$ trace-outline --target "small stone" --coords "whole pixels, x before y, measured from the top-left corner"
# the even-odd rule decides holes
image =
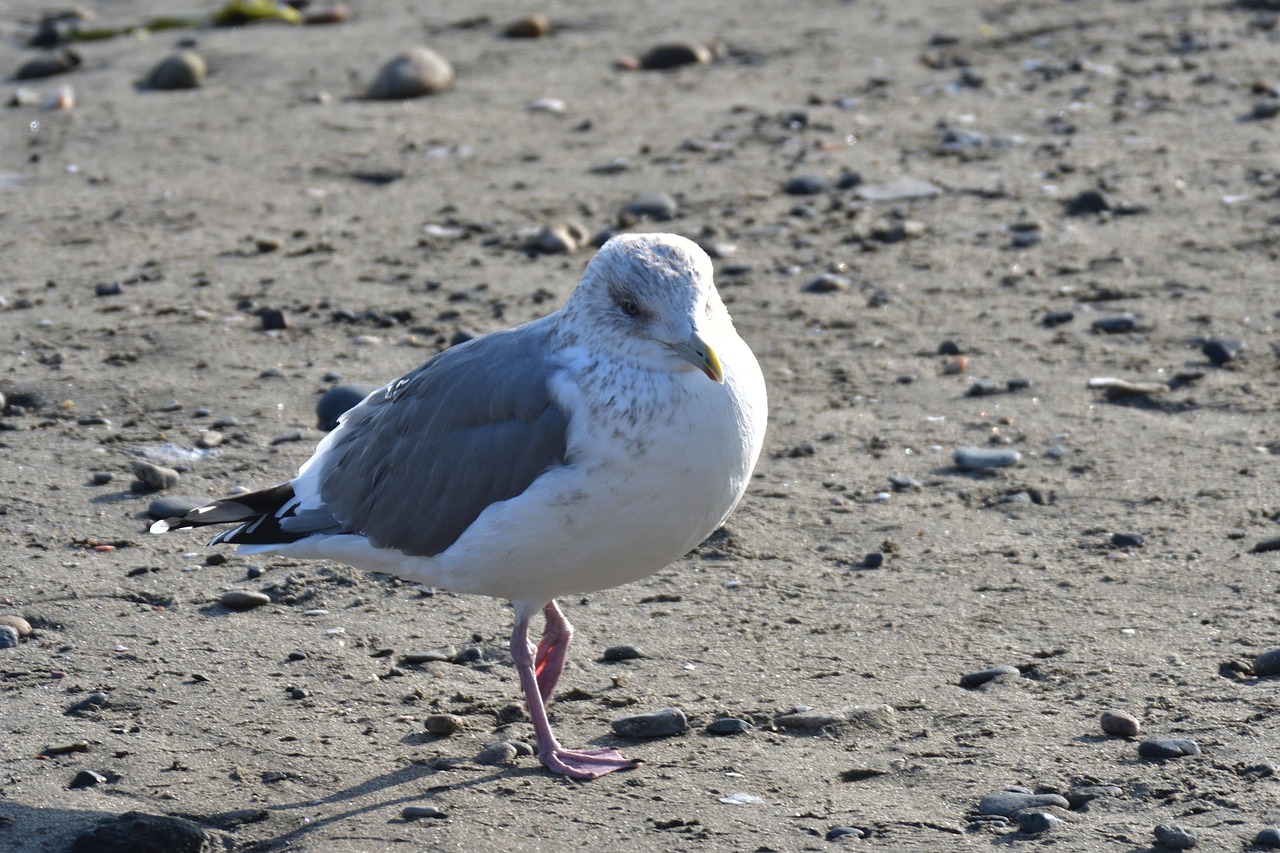
[[[1141,548],[1145,543],[1145,539],[1141,534],[1117,532],[1112,534],[1110,538],[1111,546],[1122,549]]]
[[[18,631],[14,627],[7,625],[0,625],[0,649],[17,648],[20,643],[20,639]]]
[[[787,181],[782,187],[782,191],[789,195],[817,195],[832,189],[832,182],[823,175],[815,173],[805,173],[796,176]]]
[[[67,72],[79,66],[82,60],[77,52],[63,49],[52,53],[39,56],[28,61],[19,67],[14,75],[14,79],[20,80],[39,79]]]
[[[992,667],[982,670],[971,672],[961,676],[959,685],[966,688],[974,688],[1000,677],[1005,676],[1020,677],[1022,672],[1012,665],[1005,664]]]
[[[6,626],[12,628],[20,638],[24,639],[30,636],[33,630],[28,620],[20,616],[12,614],[0,615],[0,626]]]
[[[851,279],[845,276],[829,273],[823,273],[809,280],[802,288],[803,292],[812,293],[831,293],[850,290],[853,283]]]
[[[1017,450],[1007,449],[990,449],[971,447],[957,447],[953,452],[953,461],[956,467],[965,470],[981,470],[1013,466],[1021,460],[1021,454]]]
[[[1197,846],[1197,838],[1191,830],[1179,826],[1168,824],[1159,824],[1154,829],[1154,834],[1157,844],[1172,849],[1182,850],[1191,849]]]
[[[1253,664],[1253,675],[1260,677],[1267,677],[1280,675],[1280,647],[1267,650],[1255,657]]]
[[[978,810],[980,815],[1012,817],[1021,810],[1048,807],[1070,808],[1068,800],[1060,795],[1052,794],[1036,794],[1021,790],[1004,790],[991,793],[983,797],[978,806]]]
[[[879,569],[883,564],[884,560],[884,556],[882,552],[869,552],[864,556],[860,566],[864,569]]]
[[[847,837],[860,839],[866,837],[866,833],[859,828],[847,826],[833,826],[827,832],[825,838],[828,841],[835,841]]]
[[[1069,802],[1071,810],[1079,810],[1094,799],[1119,797],[1123,793],[1122,789],[1116,786],[1092,785],[1085,785],[1073,789],[1066,794],[1066,798]]]
[[[71,716],[79,716],[85,712],[99,709],[103,707],[107,704],[108,698],[107,694],[100,692],[93,692],[83,699],[69,706],[64,713],[64,715]]]
[[[508,38],[526,39],[539,38],[545,36],[550,33],[551,27],[547,18],[543,14],[532,13],[516,20],[507,25],[503,30],[503,35]]]
[[[422,652],[410,652],[402,656],[401,663],[409,665],[418,665],[430,662],[450,662],[459,654],[454,646],[447,646],[433,650]]]
[[[402,810],[401,815],[405,820],[430,819],[443,819],[447,817],[447,814],[439,808],[432,806],[405,806]]]
[[[95,485],[100,485],[98,486],[109,484],[114,478],[114,473],[106,471],[100,471],[92,473],[91,477],[91,482]]]
[[[654,712],[624,717],[611,721],[612,728],[620,736],[630,738],[651,738],[677,734],[687,730],[687,719],[680,709],[672,707]]]
[[[1113,210],[1115,206],[1109,195],[1100,190],[1090,189],[1079,193],[1067,202],[1065,211],[1067,216],[1078,216],[1093,215]]]
[[[658,221],[666,221],[675,218],[678,212],[678,204],[674,198],[665,192],[652,192],[638,196],[627,203],[623,210],[624,214],[640,219],[650,219]]]
[[[585,228],[576,223],[558,223],[551,225],[543,226],[535,234],[531,241],[531,246],[539,252],[546,254],[567,254],[572,253],[585,246],[590,237]]]
[[[78,789],[96,786],[100,784],[104,784],[108,781],[107,777],[102,774],[89,770],[82,770],[75,775],[68,787],[74,789]]]
[[[223,606],[233,610],[247,610],[259,607],[271,603],[271,598],[264,593],[256,591],[239,589],[232,589],[225,592],[220,596],[219,601]]]
[[[1170,386],[1164,383],[1144,382],[1137,382],[1111,377],[1096,377],[1088,379],[1087,388],[1103,391],[1108,400],[1118,400],[1130,397],[1160,395],[1170,392]]]
[[[461,665],[483,660],[485,656],[482,648],[477,645],[470,645],[461,649],[451,660],[452,663]]]
[[[753,728],[752,724],[746,720],[739,718],[719,718],[708,724],[705,729],[708,733],[721,736],[732,736],[746,733]]]
[[[926,180],[911,178],[902,178],[889,182],[872,184],[860,183],[855,186],[854,195],[863,200],[873,202],[891,202],[930,198],[942,194],[942,188]]]
[[[290,700],[302,700],[307,698],[311,695],[308,690],[299,686],[290,686],[286,692]]]
[[[1030,810],[1032,811],[1019,811],[1013,815],[1015,821],[1023,831],[1034,834],[1048,831],[1065,823],[1062,819],[1048,812]]]
[[[154,490],[163,490],[176,486],[180,478],[179,473],[174,469],[144,461],[138,461],[133,464],[132,472],[137,481]]]
[[[1272,118],[1280,114],[1280,98],[1273,97],[1265,99],[1262,99],[1254,102],[1251,108],[1250,117],[1255,120],[1264,120]]]
[[[1262,830],[1256,835],[1253,844],[1259,847],[1270,848],[1280,848],[1280,827],[1267,827]]]
[[[152,500],[147,507],[147,516],[153,520],[161,520],[180,517],[192,510],[208,503],[207,499],[185,496],[167,495]]]
[[[835,712],[825,712],[810,710],[803,710],[781,715],[775,719],[775,723],[783,728],[815,731],[833,727],[845,727],[873,731],[893,731],[897,725],[897,715],[890,705],[876,705],[874,706],[854,706]]]
[[[1096,331],[1109,334],[1127,333],[1134,330],[1137,326],[1137,317],[1131,313],[1125,312],[1096,319],[1091,323],[1091,328]]]
[[[966,396],[971,397],[975,397],[988,396],[999,393],[1005,389],[997,382],[988,378],[974,378],[966,390]]]
[[[1202,347],[1202,352],[1215,365],[1220,367],[1233,360],[1246,350],[1244,341],[1234,338],[1214,338],[1205,342]]]
[[[479,764],[490,766],[496,766],[511,763],[516,759],[518,753],[513,744],[508,741],[501,741],[487,745],[475,756],[474,761]]]
[[[213,846],[213,840],[195,824],[183,819],[165,816],[156,816],[134,811],[112,816],[77,836],[68,853],[201,853]]]
[[[1075,316],[1074,312],[1069,310],[1057,310],[1047,312],[1042,316],[1040,322],[1044,327],[1051,328],[1068,323],[1074,320]]]
[[[316,406],[317,428],[327,432],[337,427],[340,417],[363,400],[380,386],[353,383],[337,385],[326,391],[318,400]]]
[[[454,71],[448,61],[442,56],[429,48],[418,46],[397,55],[384,65],[366,91],[365,98],[377,100],[401,100],[439,93],[450,87],[454,81]]]
[[[94,291],[96,296],[101,297],[119,295],[123,292],[123,285],[118,281],[102,282],[95,285]]]
[[[288,325],[287,317],[281,309],[265,307],[258,310],[258,315],[261,329],[265,331],[282,330],[286,329]]]
[[[1140,731],[1140,723],[1135,717],[1127,713],[1107,710],[1102,713],[1099,720],[1102,731],[1108,735],[1119,737],[1135,737]]]
[[[1280,551],[1280,536],[1258,541],[1250,550],[1250,553],[1263,553],[1275,551]]]
[[[637,646],[627,644],[614,646],[605,649],[602,656],[604,661],[620,661],[637,659],[645,657],[643,653]]]
[[[1198,755],[1202,752],[1195,740],[1185,739],[1162,738],[1147,740],[1140,744],[1138,748],[1139,757],[1150,759],[1170,759]]]
[[[713,54],[706,46],[691,42],[677,42],[655,45],[639,58],[639,66],[646,70],[666,70],[694,64],[707,65],[713,60]]]
[[[427,717],[425,724],[425,730],[430,734],[437,736],[448,736],[454,734],[462,728],[462,721],[460,717],[450,714],[437,714]]]
[[[889,482],[895,491],[916,491],[922,489],[923,483],[917,479],[904,475],[889,475]]]
[[[184,51],[166,58],[153,67],[147,78],[147,84],[154,90],[181,90],[197,88],[202,85],[207,75],[207,64],[201,55],[192,51]]]
[[[214,430],[208,430],[201,433],[196,442],[197,447],[204,449],[211,449],[220,446],[224,439],[222,433]]]

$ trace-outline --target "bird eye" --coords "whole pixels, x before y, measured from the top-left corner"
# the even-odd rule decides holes
[[[619,304],[626,315],[633,317],[637,316],[641,313],[639,305],[633,300],[629,299],[625,299]]]

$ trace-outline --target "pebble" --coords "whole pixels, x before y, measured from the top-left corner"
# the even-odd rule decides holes
[[[14,79],[21,80],[37,79],[44,78],[67,72],[79,66],[82,60],[77,52],[63,49],[52,53],[39,56],[28,61],[19,67],[14,75]]]
[[[829,273],[823,273],[811,279],[803,286],[802,291],[809,293],[829,293],[846,291],[851,288],[853,283],[851,279],[845,276]]]
[[[285,330],[288,326],[288,321],[286,315],[281,309],[268,307],[263,307],[256,312],[260,322],[260,328],[267,331]]]
[[[83,699],[69,706],[64,713],[64,715],[71,716],[79,716],[84,712],[98,709],[103,707],[107,704],[108,696],[102,692],[93,692]]]
[[[518,752],[514,745],[508,741],[502,741],[488,744],[475,756],[474,761],[479,764],[493,766],[511,763],[516,759]]]
[[[1021,456],[1020,451],[1009,449],[990,449],[970,447],[957,447],[953,452],[953,461],[957,467],[966,470],[980,470],[1012,466],[1020,462]]]
[[[32,633],[32,627],[26,619],[19,615],[0,615],[0,626],[6,626],[11,628],[17,633],[20,638],[28,638]]]
[[[1095,319],[1091,324],[1091,328],[1096,331],[1109,334],[1126,333],[1134,330],[1137,325],[1137,318],[1134,314],[1127,312],[1117,314]]]
[[[1255,676],[1266,677],[1280,675],[1280,647],[1267,650],[1256,656],[1253,662],[1253,672]],[[0,624],[5,620],[0,619]]]
[[[164,851],[168,853],[200,853],[214,846],[213,839],[194,823],[180,818],[150,815],[135,810],[119,815],[114,815],[78,835],[70,848],[69,853],[140,853],[144,851]]]
[[[889,476],[889,482],[895,491],[913,491],[922,489],[923,483],[918,480],[908,476],[895,474]]]
[[[1205,342],[1202,346],[1202,353],[1215,365],[1220,367],[1233,360],[1246,350],[1246,346],[1243,340],[1232,338],[1214,338]]]
[[[1280,550],[1280,537],[1275,537],[1259,541],[1251,548],[1250,553],[1265,553]]]
[[[865,554],[860,565],[863,569],[876,569],[882,567],[884,560],[884,554],[881,552],[870,552]]]
[[[1267,827],[1260,831],[1256,836],[1253,842],[1255,846],[1267,848],[1280,848],[1280,827]]]
[[[1133,533],[1118,532],[1111,535],[1110,540],[1112,546],[1118,548],[1126,549],[1143,547],[1145,543],[1145,539],[1141,534]]]
[[[1116,400],[1136,396],[1160,395],[1170,392],[1170,386],[1164,383],[1136,382],[1110,377],[1095,377],[1088,380],[1087,387],[1094,390],[1101,390],[1109,400]]]
[[[1090,189],[1079,193],[1067,202],[1065,211],[1067,216],[1080,216],[1093,215],[1113,210],[1115,206],[1109,195],[1100,190]]]
[[[1140,757],[1150,759],[1168,759],[1199,755],[1201,751],[1198,745],[1194,740],[1186,739],[1160,738],[1145,741],[1138,746],[1138,753]]]
[[[650,219],[658,221],[666,221],[675,218],[678,212],[678,202],[670,195],[663,192],[651,192],[636,197],[626,204],[623,210],[625,214],[641,219]]]
[[[754,728],[751,723],[744,719],[731,717],[717,719],[708,724],[705,729],[708,733],[721,736],[729,736],[743,734]]]
[[[605,661],[618,661],[631,660],[645,657],[642,651],[634,645],[626,644],[609,647],[605,649],[602,656]]]
[[[1140,731],[1140,723],[1135,717],[1127,713],[1107,710],[1102,713],[1099,720],[1102,731],[1108,735],[1120,737],[1135,737]]]
[[[540,38],[549,34],[551,30],[550,22],[544,15],[537,13],[532,13],[516,20],[507,25],[503,30],[503,35],[508,38],[528,39]]]
[[[1250,117],[1255,120],[1264,120],[1272,118],[1280,114],[1280,98],[1273,98],[1262,99],[1254,102],[1251,108]]]
[[[15,648],[19,646],[20,642],[18,630],[8,625],[0,625],[0,649]]]
[[[1000,677],[1007,676],[1020,677],[1022,672],[1010,664],[1004,664],[973,672],[962,675],[960,679],[960,686],[967,688],[974,688]]]
[[[975,397],[988,396],[1000,393],[1004,390],[1004,386],[997,382],[988,378],[974,378],[966,390],[966,396],[971,397]]]
[[[448,736],[454,734],[462,728],[462,719],[456,715],[448,714],[436,714],[428,717],[425,722],[425,730],[430,734],[438,736]]]
[[[132,471],[134,477],[148,488],[156,490],[163,490],[176,486],[180,478],[179,473],[174,469],[144,461],[138,461],[133,464]]]
[[[618,735],[629,738],[651,738],[677,734],[686,731],[688,726],[684,713],[678,708],[671,707],[654,712],[623,717],[612,721],[611,726]]]
[[[469,645],[460,650],[450,661],[455,664],[464,664],[479,661],[484,659],[484,653],[482,648],[477,645]]]
[[[983,797],[978,806],[978,810],[981,815],[1011,817],[1025,809],[1035,809],[1045,807],[1057,807],[1068,809],[1070,804],[1067,799],[1057,794],[1036,794],[1023,790],[1004,790],[991,793]]]
[[[782,728],[806,730],[819,730],[834,726],[851,726],[858,729],[878,731],[893,731],[897,725],[897,714],[890,705],[876,705],[874,706],[853,706],[834,713],[808,710],[797,711],[776,717],[775,723]]]
[[[340,417],[381,386],[366,384],[352,383],[334,386],[321,395],[316,405],[317,428],[327,432],[337,427]]]
[[[1019,811],[1013,816],[1020,829],[1028,833],[1040,833],[1048,831],[1065,823],[1062,819],[1048,812],[1033,811]]]
[[[110,282],[101,282],[96,284],[94,288],[95,296],[101,297],[119,295],[123,293],[123,287],[120,281],[114,281]]]
[[[439,93],[453,85],[455,75],[452,66],[444,57],[429,48],[418,46],[405,51],[394,57],[381,68],[365,93],[365,98],[379,100],[400,100]]]
[[[1074,312],[1069,310],[1057,310],[1047,312],[1042,316],[1040,322],[1044,327],[1051,328],[1068,323],[1074,320],[1075,316]]]
[[[98,486],[109,484],[114,478],[114,472],[98,471],[91,474],[91,482],[95,485],[100,485]]]
[[[447,817],[446,813],[438,808],[433,806],[414,806],[406,806],[402,809],[401,816],[406,820],[413,820],[426,818],[435,819],[443,819]]]
[[[817,195],[832,189],[832,182],[823,175],[816,173],[805,173],[796,176],[787,181],[782,188],[783,192],[790,195]]]
[[[302,687],[296,686],[291,686],[286,691],[290,700],[302,700],[308,698],[310,695],[309,691]]]
[[[72,789],[78,789],[96,786],[100,784],[105,784],[108,780],[106,776],[95,771],[87,770],[81,770],[73,778],[68,787]]]
[[[1118,797],[1123,793],[1121,788],[1116,786],[1094,785],[1084,785],[1069,791],[1066,796],[1072,810],[1080,809],[1094,799]]]
[[[207,64],[201,55],[192,51],[183,51],[162,60],[152,68],[147,77],[147,84],[154,90],[183,90],[197,88],[202,85],[207,75]]]
[[[159,520],[179,517],[209,501],[205,499],[187,496],[167,495],[155,499],[149,503],[146,511],[149,518],[153,520]]]
[[[712,51],[704,45],[692,42],[674,42],[656,45],[644,53],[639,59],[639,67],[648,70],[666,70],[694,64],[707,65],[713,60]]]
[[[80,741],[50,745],[45,748],[40,754],[48,756],[54,756],[82,752],[89,752],[90,746],[87,741],[82,740]]]
[[[219,600],[222,605],[233,610],[247,610],[255,608],[271,603],[271,598],[264,593],[256,591],[239,589],[232,589],[223,593]]]
[[[585,228],[577,223],[558,223],[543,226],[536,232],[531,241],[531,247],[544,254],[571,254],[586,245],[590,237]]]
[[[401,663],[405,664],[414,665],[430,662],[451,662],[458,654],[456,647],[451,646],[441,647],[441,648],[424,652],[414,652],[406,653],[401,659]]]
[[[1183,827],[1169,824],[1159,824],[1154,829],[1153,833],[1157,844],[1172,849],[1191,849],[1197,846],[1197,838],[1193,832]]]
[[[889,182],[869,184],[859,182],[854,189],[855,196],[866,201],[877,202],[889,202],[928,198],[940,195],[943,191],[941,187],[926,180],[910,178],[903,178]]]
[[[220,446],[224,439],[223,434],[215,430],[208,430],[201,433],[196,442],[197,447],[203,449],[211,449]]]
[[[861,839],[866,837],[866,833],[859,828],[847,826],[833,826],[827,832],[825,838],[828,841],[835,841],[847,837]]]

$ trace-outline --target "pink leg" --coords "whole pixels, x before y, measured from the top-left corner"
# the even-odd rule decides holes
[[[536,651],[534,666],[540,692],[544,705],[550,703],[554,689],[560,678],[567,658],[567,652],[573,636],[573,627],[564,616],[556,603],[552,601],[546,605],[543,611],[545,619],[545,629]]]
[[[535,651],[528,639],[528,613],[517,603],[517,619],[511,641],[511,650],[515,667],[518,672],[535,733],[539,758],[546,767],[554,773],[577,779],[590,780],[621,769],[631,769],[639,763],[626,758],[613,749],[569,750],[562,746],[556,739],[547,716],[542,686],[535,668]],[[557,677],[563,665],[563,646],[558,654],[560,666],[556,665],[556,645],[552,643],[543,662],[548,667],[553,667]],[[568,625],[561,614],[558,619]],[[550,674],[552,669],[543,669]],[[548,687],[555,686],[552,680]],[[548,609],[555,607],[553,602]]]

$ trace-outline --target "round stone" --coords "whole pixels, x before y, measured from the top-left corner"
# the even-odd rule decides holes
[[[430,734],[437,736],[448,736],[454,734],[462,728],[462,721],[460,717],[450,714],[437,714],[427,717],[425,724],[425,730]]]
[[[1253,664],[1253,672],[1255,676],[1266,677],[1280,675],[1280,647],[1267,650],[1255,657]]]
[[[613,730],[620,736],[630,738],[649,738],[667,736],[687,731],[687,720],[681,709],[670,707],[659,711],[620,718],[611,722]]]
[[[1103,732],[1108,735],[1120,737],[1134,737],[1140,732],[1140,723],[1136,718],[1127,713],[1107,710],[1100,715],[1100,725]]]
[[[20,638],[28,638],[32,633],[32,627],[26,619],[20,616],[11,614],[0,615],[0,626],[6,626],[15,630]]]
[[[250,590],[233,589],[225,592],[221,595],[219,600],[222,605],[233,610],[248,610],[268,604],[272,601],[269,596],[264,593]]]
[[[439,93],[450,87],[454,81],[454,71],[449,62],[442,56],[429,48],[417,46],[395,56],[382,67],[366,91],[365,98],[377,100],[401,100]]]
[[[1005,664],[992,667],[982,670],[968,673],[961,676],[960,685],[967,688],[974,688],[1000,677],[1005,676],[1020,677],[1022,672],[1012,665]]]
[[[678,204],[674,198],[665,192],[653,192],[641,195],[631,200],[623,209],[623,213],[639,219],[650,219],[658,221],[666,221],[675,218],[678,212]]]
[[[316,406],[317,428],[327,432],[337,427],[340,417],[381,386],[366,384],[352,383],[336,385],[325,392],[318,400]]]
[[[718,718],[706,726],[706,732],[721,736],[729,736],[743,734],[754,728],[748,721],[738,718]]]
[[[1168,824],[1159,824],[1154,829],[1154,835],[1157,843],[1165,847],[1180,850],[1191,849],[1197,846],[1197,838],[1191,830],[1179,826]]]
[[[1147,740],[1138,746],[1138,756],[1149,759],[1170,759],[1198,755],[1201,751],[1198,745],[1194,740],[1186,739],[1163,738]]]
[[[136,480],[148,488],[156,490],[162,490],[171,488],[177,484],[180,478],[179,472],[171,468],[144,461],[138,461],[133,464],[132,472]]]
[[[15,648],[19,645],[20,641],[18,631],[14,628],[8,625],[0,625],[0,649]]]
[[[605,661],[620,661],[637,659],[644,657],[643,652],[635,646],[627,644],[623,645],[613,646],[605,649],[602,656]]]
[[[647,51],[639,60],[640,66],[648,70],[665,70],[693,64],[709,64],[713,58],[711,51],[703,45],[691,42],[677,42],[656,45]]]
[[[147,84],[152,88],[158,90],[177,90],[192,89],[201,86],[207,75],[207,65],[203,57],[192,51],[184,51],[161,60],[151,71],[147,78]]]

